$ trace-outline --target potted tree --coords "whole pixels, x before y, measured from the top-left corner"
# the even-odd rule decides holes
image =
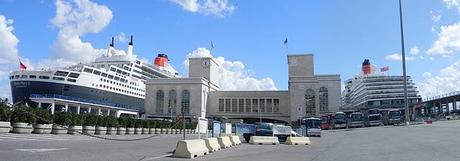
[[[107,117],[103,116],[97,116],[96,121],[96,123],[95,134],[100,135],[105,135],[107,131]]]
[[[34,116],[32,114],[32,109],[24,105],[20,105],[20,106],[16,108],[13,112],[11,116],[11,121],[13,129],[12,132],[17,133],[31,133],[33,129],[32,126],[32,124],[36,121]]]
[[[69,113],[63,112],[59,112],[54,114],[54,124],[52,125],[52,129],[51,133],[54,134],[65,134],[68,132],[67,127],[71,122],[71,116]]]
[[[72,134],[73,135],[78,133],[82,133],[82,127],[84,119],[84,116],[76,113],[71,113],[69,114],[71,119],[69,126],[70,125],[68,129],[68,134]]]
[[[134,119],[134,134],[138,134],[138,135],[142,133],[142,120],[140,119]]]
[[[117,129],[119,126],[117,118],[113,116],[108,116],[107,119],[108,120],[107,123],[107,130],[106,134],[108,135],[112,135],[117,133]]]
[[[142,120],[142,134],[148,134],[149,132],[149,127],[150,129],[149,125],[148,120]]]
[[[118,121],[117,133],[115,134],[120,135],[124,135],[126,132],[126,118],[124,117],[120,117],[116,120]]]
[[[12,112],[11,111],[8,106],[7,106],[3,103],[1,103],[0,106],[0,133],[8,133],[10,131],[11,127],[11,122],[10,124],[11,116]]]
[[[128,117],[126,119],[126,134],[130,135],[134,134],[134,126],[135,122],[133,121],[136,121],[132,118]]]
[[[148,130],[148,134],[156,134],[155,129],[155,121],[153,120],[148,120],[147,122],[149,129]]]
[[[37,123],[33,124],[33,133],[40,134],[50,134],[51,130],[52,130],[53,116],[47,109],[40,108],[36,108],[33,110],[35,115],[37,116],[36,122]]]
[[[95,115],[91,114],[86,114],[84,118],[83,125],[83,134],[94,134],[95,132],[95,126],[97,117]]]

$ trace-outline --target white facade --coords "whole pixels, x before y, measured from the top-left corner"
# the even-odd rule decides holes
[[[174,107],[175,111],[171,111],[169,95],[167,96],[168,91],[175,90],[177,94],[177,100],[182,100],[181,96],[179,92],[185,90],[190,90],[190,111],[186,115],[197,117],[220,117],[232,119],[267,119],[288,122],[295,121],[300,118],[314,116],[318,116],[323,113],[334,112],[338,111],[340,104],[340,75],[314,75],[313,54],[305,54],[301,55],[288,55],[289,75],[289,90],[273,91],[220,91],[218,86],[219,82],[218,75],[218,64],[211,58],[191,58],[189,65],[189,78],[173,78],[151,79],[147,81],[145,108],[146,114],[149,115],[166,118],[178,115],[183,107],[188,110],[187,102],[179,102]],[[162,91],[164,95],[157,95]]]

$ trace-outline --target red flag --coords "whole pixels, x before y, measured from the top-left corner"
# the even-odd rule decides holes
[[[384,66],[386,67],[380,68],[380,72],[384,72],[389,71],[389,66]]]
[[[20,69],[21,71],[25,71],[27,68],[27,66],[21,62],[20,63]]]

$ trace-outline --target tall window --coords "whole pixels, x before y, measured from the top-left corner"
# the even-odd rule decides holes
[[[236,113],[238,109],[237,107],[238,105],[238,99],[231,99],[232,101],[232,107],[231,105],[232,111],[230,112],[235,113]]]
[[[156,93],[156,113],[159,114],[163,114],[164,104],[164,92],[162,90],[158,90]]]
[[[184,114],[189,114],[190,112],[190,92],[187,90],[183,90],[181,95],[182,97],[181,106],[182,111],[183,109]]]
[[[320,111],[323,112],[327,112],[328,110],[328,91],[326,87],[321,87],[319,91],[319,101]]]
[[[258,99],[252,99],[252,112],[258,112],[259,109],[258,104]]]
[[[238,102],[238,112],[244,112],[244,107],[245,109],[244,104],[244,99],[239,99]]]
[[[169,113],[176,114],[177,110],[176,112],[177,99],[176,92],[175,90],[170,90],[169,92],[168,107]]]
[[[246,112],[251,112],[251,99],[245,99]]]
[[[218,104],[219,108],[219,112],[224,112],[224,99],[219,99],[219,106]]]
[[[279,112],[279,99],[273,99],[273,112]]]
[[[260,107],[260,112],[265,112],[265,99],[259,99]]]
[[[309,117],[315,116],[316,112],[315,105],[316,104],[315,99],[315,94],[314,90],[310,89],[308,89],[307,91],[306,89],[305,96],[305,102],[306,112],[306,116]]]
[[[272,99],[266,99],[266,111],[268,112],[272,112],[273,111],[272,108],[273,104],[272,103]]]
[[[225,99],[225,112],[230,113],[231,111],[231,99]]]

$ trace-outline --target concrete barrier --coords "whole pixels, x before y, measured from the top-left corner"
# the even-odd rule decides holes
[[[216,138],[218,139],[218,142],[221,147],[221,148],[226,149],[224,148],[228,148],[232,146],[231,140],[230,140],[229,136],[224,136]]]
[[[208,154],[209,151],[207,147],[206,146],[205,140],[201,139],[196,139],[192,140],[182,140],[178,141],[176,148],[174,152],[174,157],[187,158],[194,158],[200,156],[202,156]]]
[[[204,138],[206,145],[206,146],[211,153],[217,151],[221,149],[221,146],[219,145],[218,140],[217,138],[206,138],[205,140]]]
[[[239,137],[240,136],[234,135],[230,136],[229,137],[233,146],[240,145],[242,143]]]
[[[279,144],[278,138],[277,137],[267,136],[251,136],[250,139],[249,143],[251,144],[266,145],[274,145]]]
[[[287,137],[287,139],[285,143],[285,144],[290,145],[307,145],[311,144],[310,139],[307,137]]]

